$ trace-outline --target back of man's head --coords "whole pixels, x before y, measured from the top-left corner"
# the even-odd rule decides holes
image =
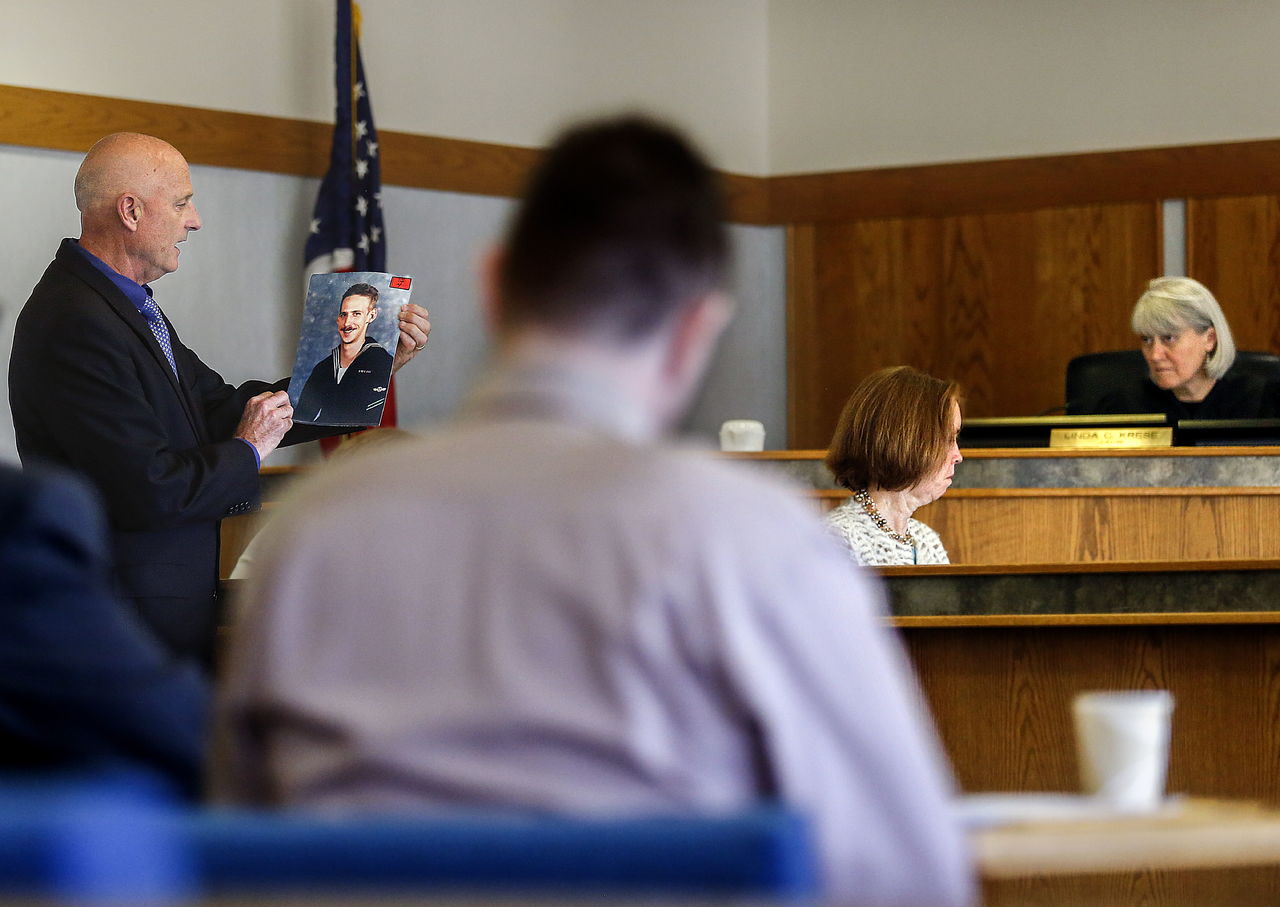
[[[508,232],[498,275],[502,328],[536,327],[569,334],[588,333],[628,342],[653,334],[685,303],[723,287],[729,256],[719,179],[698,152],[675,130],[636,115],[586,124],[566,132],[552,146],[532,175],[524,200]]]

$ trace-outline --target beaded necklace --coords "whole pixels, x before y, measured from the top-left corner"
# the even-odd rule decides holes
[[[887,521],[879,512],[868,492],[865,488],[854,493],[853,499],[858,503],[876,526],[895,540],[910,547],[915,548],[915,541],[909,531],[905,533],[898,533],[890,527]]]

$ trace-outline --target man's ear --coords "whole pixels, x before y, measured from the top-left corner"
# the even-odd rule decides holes
[[[505,255],[504,247],[495,244],[483,253],[478,264],[478,275],[481,300],[486,326],[491,334],[497,333],[503,320],[503,309],[500,290],[500,275]]]
[[[144,207],[141,199],[131,193],[124,193],[116,199],[116,211],[119,218],[125,228],[132,232],[137,231]]]
[[[666,367],[669,376],[682,383],[697,384],[718,343],[720,336],[731,320],[734,312],[734,304],[728,295],[720,291],[711,291],[686,304],[676,315],[676,321],[672,328]]]

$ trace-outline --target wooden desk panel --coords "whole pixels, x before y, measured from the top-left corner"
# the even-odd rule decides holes
[[[901,630],[961,788],[965,791],[1077,791],[1079,784],[1069,703],[1077,692],[1095,689],[1163,688],[1175,695],[1168,790],[1206,796],[1280,804],[1280,624],[1247,625],[914,627]],[[989,881],[984,891],[989,904],[1190,905],[1280,903],[1280,867],[1258,869],[1167,871]]]
[[[1253,799],[1280,804],[1280,625],[1257,623],[1238,625],[1196,625],[904,628],[902,633],[964,791],[1073,791],[1079,788],[1069,703],[1077,692],[1094,689],[1161,688],[1175,696],[1169,789],[1213,797]]]
[[[1280,488],[1177,488],[1045,489],[956,489],[916,512],[916,517],[940,533],[954,564],[1020,564],[1027,563],[1168,560],[1273,559],[1280,557]]]

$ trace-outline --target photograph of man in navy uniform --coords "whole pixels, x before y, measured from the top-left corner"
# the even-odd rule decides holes
[[[390,352],[375,339],[367,335],[368,327],[377,318],[379,289],[367,283],[355,283],[343,293],[336,321],[339,342],[327,357],[315,364],[304,386],[295,410],[295,421],[329,425],[379,425],[385,403],[393,360]]]

